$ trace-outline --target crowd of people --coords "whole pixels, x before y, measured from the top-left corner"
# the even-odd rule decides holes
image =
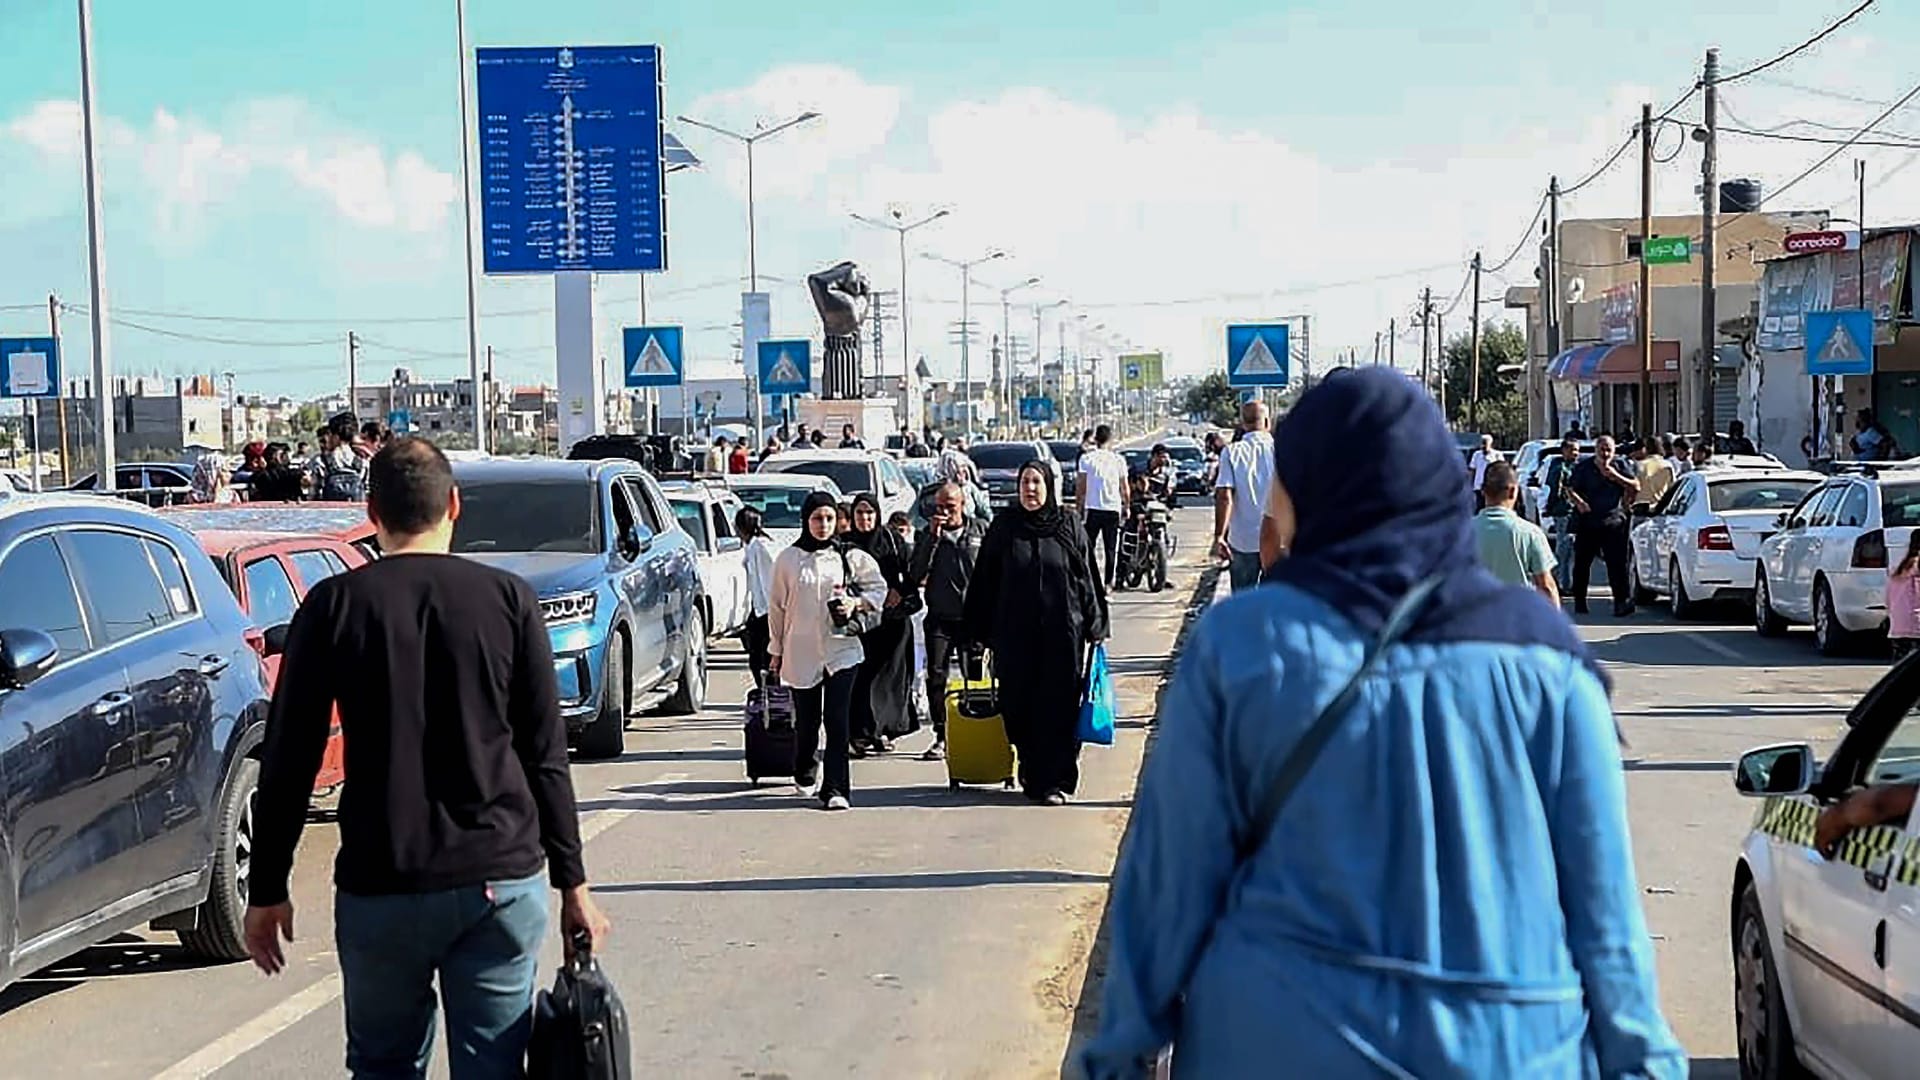
[[[241,502],[360,502],[365,500],[368,471],[374,454],[393,441],[394,435],[384,424],[372,421],[360,424],[351,413],[340,413],[315,432],[313,445],[303,440],[292,446],[283,441],[251,441],[241,449],[239,474],[245,478],[244,490],[236,481],[234,463],[224,452],[206,450],[194,458],[187,501],[196,504],[225,504]]]

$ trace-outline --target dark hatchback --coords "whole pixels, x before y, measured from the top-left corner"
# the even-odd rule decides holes
[[[1083,451],[1081,444],[1075,440],[1048,440],[1046,444],[1054,457],[1059,462],[1062,473],[1062,498],[1072,497],[1077,491],[1079,459]]]
[[[177,933],[190,952],[213,959],[243,959],[257,749],[265,729],[264,641],[190,533],[136,506],[88,497],[46,496],[0,499],[0,852],[0,985],[145,923]]]

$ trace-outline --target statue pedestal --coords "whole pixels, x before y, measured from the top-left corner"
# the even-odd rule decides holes
[[[825,448],[838,448],[843,426],[850,423],[870,450],[883,450],[887,436],[900,433],[897,405],[893,398],[855,398],[835,400],[824,400],[810,396],[796,401],[795,420],[825,434]]]

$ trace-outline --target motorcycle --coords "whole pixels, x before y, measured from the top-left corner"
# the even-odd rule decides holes
[[[1150,591],[1159,592],[1167,586],[1168,569],[1176,541],[1170,533],[1170,510],[1166,503],[1155,497],[1143,501],[1121,529],[1118,544],[1118,563],[1114,577],[1117,589],[1136,589],[1145,583]]]

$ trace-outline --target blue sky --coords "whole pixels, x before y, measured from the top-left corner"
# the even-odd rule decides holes
[[[846,213],[952,206],[952,217],[916,236],[915,247],[958,257],[1001,246],[1011,257],[975,273],[989,287],[1040,276],[1028,299],[1068,298],[1102,345],[1164,348],[1175,372],[1213,368],[1219,325],[1234,319],[1309,313],[1321,363],[1410,311],[1422,284],[1451,297],[1476,246],[1494,262],[1518,241],[1550,172],[1578,176],[1620,142],[1642,99],[1663,103],[1689,83],[1705,45],[1719,44],[1730,68],[1797,41],[1852,4],[1821,0],[1764,11],[1723,0],[1566,5],[1510,0],[1371,4],[979,2],[945,13],[905,3],[643,5],[586,0],[470,0],[474,45],[658,42],[665,49],[669,108],[739,127],[811,106],[827,118],[759,152],[760,269],[772,278],[775,333],[807,334],[816,326],[798,278],[849,256],[890,289],[899,275],[891,237],[861,229]],[[235,372],[246,390],[309,395],[342,385],[347,329],[368,339],[363,371],[405,364],[427,378],[465,370],[452,0],[96,1],[95,34],[106,190],[107,262],[116,367],[124,372]],[[73,119],[78,89],[72,0],[0,0],[0,176],[0,333],[37,332],[46,293],[86,303],[85,241]],[[654,320],[685,323],[697,374],[726,372],[746,257],[742,172],[732,150],[695,129],[677,131],[710,166],[669,182],[670,272],[653,280]],[[1920,39],[1920,13],[1885,0],[1818,50],[1772,73],[1800,85],[1891,101],[1916,77],[1897,45]],[[513,381],[551,381],[551,288],[536,280],[484,281],[482,334]],[[1727,91],[1742,121],[1761,127],[1796,119],[1858,125],[1878,108],[1755,79]],[[914,352],[952,371],[947,325],[959,317],[957,272],[917,258],[910,264]],[[1820,155],[1820,146],[1728,141],[1721,167],[1778,184]],[[1877,209],[1920,217],[1920,170],[1899,173],[1913,152],[1873,154]],[[1633,169],[1622,166],[1573,201],[1567,216],[1625,216],[1636,209]],[[599,281],[597,344],[613,349],[619,326],[637,321],[633,278]],[[1794,206],[1818,206],[1847,197],[1849,155],[1794,190]],[[1698,158],[1690,146],[1658,178],[1660,208],[1686,209]],[[976,287],[973,317],[991,334],[1002,326],[997,294]],[[69,371],[86,364],[85,319],[68,318]],[[1888,120],[1887,129],[1920,132],[1917,109]],[[1338,289],[1305,287],[1442,267]],[[1015,336],[1032,337],[1032,314],[1013,308]],[[1050,351],[1059,337],[1051,314],[1041,333]]]

